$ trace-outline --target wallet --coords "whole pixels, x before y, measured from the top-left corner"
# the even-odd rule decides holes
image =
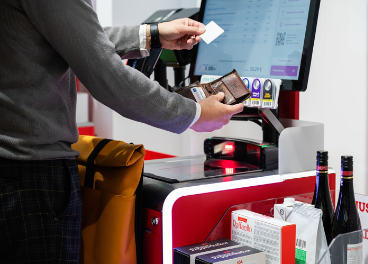
[[[251,96],[251,92],[241,79],[235,69],[233,71],[209,83],[201,84],[198,81],[188,86],[179,89],[175,91],[183,96],[196,101],[197,102],[212,95],[215,95],[222,91],[225,95],[223,103],[229,105],[240,103],[247,99]]]

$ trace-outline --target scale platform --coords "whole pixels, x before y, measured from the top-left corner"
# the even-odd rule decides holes
[[[184,157],[180,158],[159,160],[152,162],[145,162],[144,175],[146,177],[170,183],[178,183],[220,177],[236,175],[262,171],[258,167],[248,163],[229,160],[213,159],[215,160],[206,160],[206,156],[202,155],[200,156]]]
[[[166,161],[160,160],[150,163],[146,162],[144,176],[155,179],[169,183],[177,183],[234,175],[277,169],[278,159],[278,151],[277,147],[260,141],[240,138],[218,137],[213,137],[204,140],[204,150],[205,156],[197,156],[174,159],[170,159]]]

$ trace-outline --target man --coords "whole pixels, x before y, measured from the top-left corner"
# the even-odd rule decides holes
[[[223,94],[204,99],[198,104],[177,94],[169,92],[137,71],[124,65],[120,59],[141,57],[150,47],[150,26],[118,27],[102,29],[89,0],[1,0],[0,5],[0,202],[0,263],[78,263],[80,242],[81,206],[79,188],[78,169],[74,158],[79,154],[69,147],[78,140],[78,133],[75,120],[76,102],[75,73],[93,97],[125,117],[176,133],[181,133],[189,127],[196,131],[213,131],[228,123],[232,115],[243,110],[243,105],[228,106],[221,103]],[[200,41],[199,35],[204,32],[204,25],[188,19],[159,24],[159,38],[163,48],[172,49],[189,49]]]

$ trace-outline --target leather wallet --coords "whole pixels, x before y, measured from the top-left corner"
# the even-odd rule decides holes
[[[251,96],[251,93],[248,88],[241,79],[235,69],[233,71],[227,74],[220,78],[208,83],[200,84],[198,81],[188,86],[179,89],[175,91],[183,96],[196,101],[199,102],[200,100],[219,93],[219,92],[223,92],[225,96],[223,103],[229,105],[237,104],[242,102]]]

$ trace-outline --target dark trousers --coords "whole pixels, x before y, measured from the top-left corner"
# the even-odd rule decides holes
[[[81,201],[78,168],[75,160],[20,161],[4,159],[0,158],[0,263],[48,263],[78,263],[79,259],[81,235]]]

